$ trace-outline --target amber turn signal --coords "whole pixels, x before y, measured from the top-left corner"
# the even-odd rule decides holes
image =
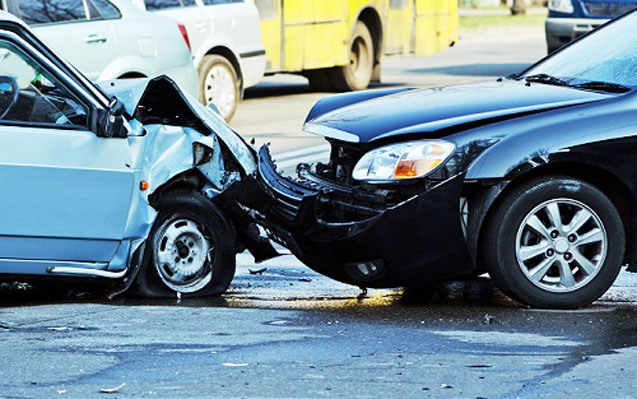
[[[149,187],[149,182],[147,181],[141,181],[140,184],[140,189],[143,191],[148,189]]]

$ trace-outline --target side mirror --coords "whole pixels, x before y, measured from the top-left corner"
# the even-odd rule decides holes
[[[97,124],[97,128],[96,132],[98,137],[126,138],[128,136],[128,132],[125,126],[124,119],[125,108],[123,103],[116,97],[112,97],[109,103],[107,110],[100,110],[98,113]]]

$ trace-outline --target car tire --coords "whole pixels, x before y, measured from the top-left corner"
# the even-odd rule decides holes
[[[362,21],[358,21],[355,26],[350,41],[350,51],[349,64],[341,67],[334,68],[329,71],[329,78],[334,89],[338,91],[349,91],[366,89],[371,81],[374,69],[375,49],[371,34],[367,26]]]
[[[625,240],[624,227],[619,213],[610,199],[596,187],[582,180],[563,176],[552,176],[531,181],[516,188],[504,198],[487,221],[480,255],[494,284],[513,299],[533,307],[544,308],[575,308],[588,305],[605,293],[615,280],[620,270],[625,250]]]
[[[226,121],[230,121],[235,114],[241,95],[240,82],[239,75],[230,61],[226,58],[220,55],[213,54],[204,57],[198,69],[199,77],[199,99],[205,106],[213,102]]]
[[[306,72],[306,76],[312,89],[319,92],[329,92],[334,90],[331,83],[328,70],[324,69],[317,69],[315,70],[311,70]]]
[[[178,293],[184,296],[209,296],[221,294],[227,290],[234,276],[235,270],[235,233],[232,225],[209,199],[197,192],[188,190],[178,190],[161,195],[156,206],[158,214],[149,235],[141,267],[134,284],[135,292],[140,296],[149,298],[172,297]]]

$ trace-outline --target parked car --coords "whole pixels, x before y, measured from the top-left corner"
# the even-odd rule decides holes
[[[545,25],[546,37],[548,52],[551,53],[576,38],[598,27],[612,19],[637,8],[637,0],[549,0],[548,5],[549,13]]]
[[[166,77],[106,84],[100,89],[43,43],[17,18],[0,11],[0,186],[0,277],[96,277],[114,280],[111,294],[121,292],[133,285],[139,294],[150,297],[180,294],[217,294],[226,290],[234,275],[236,247],[245,246],[264,257],[275,253],[273,248],[250,232],[252,228],[246,215],[256,170],[255,154],[213,108],[205,107],[192,97],[184,95],[173,81]]]
[[[192,65],[192,57],[188,45],[188,37],[183,26],[179,27],[174,21],[168,18],[147,13],[133,6],[126,0],[6,0],[2,3],[4,9],[10,12],[30,25],[42,39],[65,57],[91,80],[102,81],[123,78],[152,77],[163,74],[168,76],[187,92],[196,96],[197,82],[197,74]]]
[[[319,101],[308,114],[304,130],[325,137],[332,147],[329,164],[299,165],[296,179],[278,174],[265,146],[259,152],[259,181],[273,203],[263,218],[275,238],[311,268],[337,280],[364,287],[410,286],[463,275],[489,273],[494,283],[513,298],[535,307],[572,308],[590,304],[609,288],[625,263],[630,271],[637,273],[635,235],[637,199],[634,168],[637,151],[637,12],[632,12],[560,50],[515,76],[482,83],[431,89],[396,88],[330,96]]]
[[[189,37],[194,57],[194,65],[198,68],[199,78],[198,97],[203,104],[214,103],[228,122],[233,116],[239,102],[242,98],[244,89],[257,84],[263,78],[266,63],[265,52],[261,39],[260,22],[258,10],[252,1],[240,0],[131,0],[136,5],[151,12],[169,16],[184,25]]]

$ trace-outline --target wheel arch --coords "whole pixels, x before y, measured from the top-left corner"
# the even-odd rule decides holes
[[[208,50],[204,55],[218,55],[228,59],[234,68],[240,83],[240,91],[242,95],[244,88],[243,81],[243,77],[241,67],[238,59],[234,52],[226,46],[218,45]]]
[[[118,79],[122,79],[139,78],[145,78],[147,77],[144,73],[133,71],[129,72],[124,73],[118,77]]]
[[[475,216],[471,216],[467,231],[467,240],[470,252],[476,262],[477,266],[481,268],[479,249],[483,239],[486,223],[502,201],[516,188],[534,179],[551,176],[565,176],[582,180],[594,186],[604,193],[616,207],[620,215],[623,224],[626,237],[626,246],[625,259],[631,263],[634,259],[634,247],[631,240],[632,234],[631,227],[633,218],[630,203],[630,191],[628,187],[621,179],[611,172],[601,167],[581,162],[556,162],[539,166],[516,176],[507,181],[488,181],[487,185],[474,183],[467,185],[466,190],[466,195],[470,202],[475,201],[470,205],[471,213],[475,212]]]

